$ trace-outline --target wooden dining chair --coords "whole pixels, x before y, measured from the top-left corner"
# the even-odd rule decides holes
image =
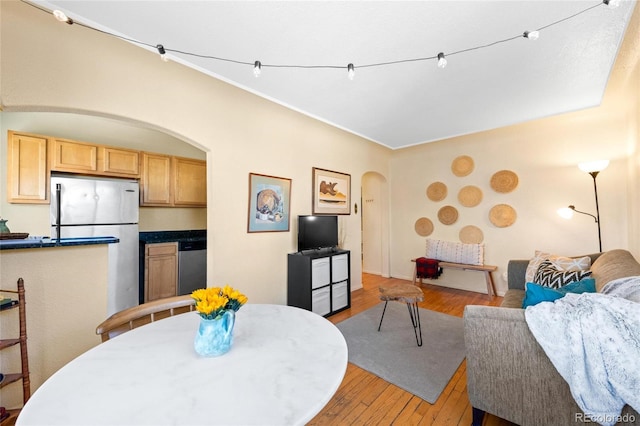
[[[149,302],[117,312],[101,323],[96,329],[96,333],[102,336],[102,343],[118,335],[142,325],[178,314],[195,310],[194,299],[189,295],[184,295],[160,299]]]

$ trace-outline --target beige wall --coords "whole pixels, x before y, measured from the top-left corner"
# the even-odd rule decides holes
[[[459,242],[459,230],[466,225],[476,225],[484,231],[485,263],[499,266],[496,282],[499,293],[507,289],[503,277],[509,258],[530,258],[537,249],[569,255],[577,255],[598,251],[597,227],[593,219],[579,214],[567,222],[556,214],[557,209],[572,204],[579,210],[596,214],[592,177],[577,168],[578,162],[609,158],[612,164],[597,177],[602,233],[603,250],[627,247],[639,259],[640,213],[639,153],[640,51],[638,38],[640,10],[636,10],[610,79],[602,104],[598,107],[396,151],[392,155],[390,179],[391,195],[392,276],[410,278],[413,271],[410,259],[425,254],[425,238],[418,236],[414,230],[415,221],[422,216],[434,221],[435,229],[430,238]],[[482,274],[448,270],[434,283],[459,288],[486,291]],[[496,193],[489,185],[492,174],[503,169],[513,170],[520,177],[517,190],[507,194]],[[517,211],[517,220],[512,227],[499,228],[490,223],[488,215],[491,207],[502,202],[511,205]],[[476,185],[482,190],[484,198],[479,206],[471,208],[461,206],[457,198],[458,191],[465,185]],[[469,155],[475,160],[475,171],[466,177],[456,177],[451,171],[451,163],[458,155]],[[448,197],[440,202],[433,202],[426,197],[426,187],[434,181],[441,181],[448,185]],[[452,205],[460,211],[458,221],[452,225],[443,225],[438,220],[436,212],[445,205]]]
[[[106,318],[107,268],[107,257],[108,247],[104,245],[35,249],[3,250],[0,257],[0,278],[1,288],[15,290],[17,279],[21,276],[25,281],[28,352],[32,393],[49,377],[68,362],[100,342],[100,338],[95,333],[95,327]],[[1,338],[15,338],[19,327],[17,310],[1,312],[0,331]],[[20,406],[22,401],[22,382],[17,382],[2,389],[1,406],[10,407]],[[20,353],[17,346],[2,351],[1,364],[3,373],[20,371]]]
[[[636,60],[635,72],[631,75],[630,92],[635,92],[637,101],[636,105],[635,142],[631,149],[632,153],[629,166],[629,204],[630,206],[628,218],[629,222],[629,246],[631,251],[637,255],[640,254],[640,46],[636,50],[637,55]],[[638,31],[638,25],[634,28]]]

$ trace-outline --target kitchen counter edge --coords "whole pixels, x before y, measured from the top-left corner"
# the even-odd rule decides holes
[[[58,247],[81,246],[88,245],[111,244],[117,243],[121,240],[115,237],[93,237],[71,238],[62,238],[59,243],[56,239],[52,239],[45,237],[30,237],[20,240],[0,240],[0,250],[23,249]]]

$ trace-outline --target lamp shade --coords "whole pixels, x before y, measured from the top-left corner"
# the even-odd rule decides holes
[[[578,164],[579,169],[583,171],[588,173],[595,172],[599,172],[605,169],[609,164],[609,160],[598,160],[596,161],[583,162]]]

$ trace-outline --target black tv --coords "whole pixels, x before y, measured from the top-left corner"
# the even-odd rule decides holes
[[[338,246],[338,220],[337,216],[328,216],[300,215],[298,218],[298,251],[334,248]]]

